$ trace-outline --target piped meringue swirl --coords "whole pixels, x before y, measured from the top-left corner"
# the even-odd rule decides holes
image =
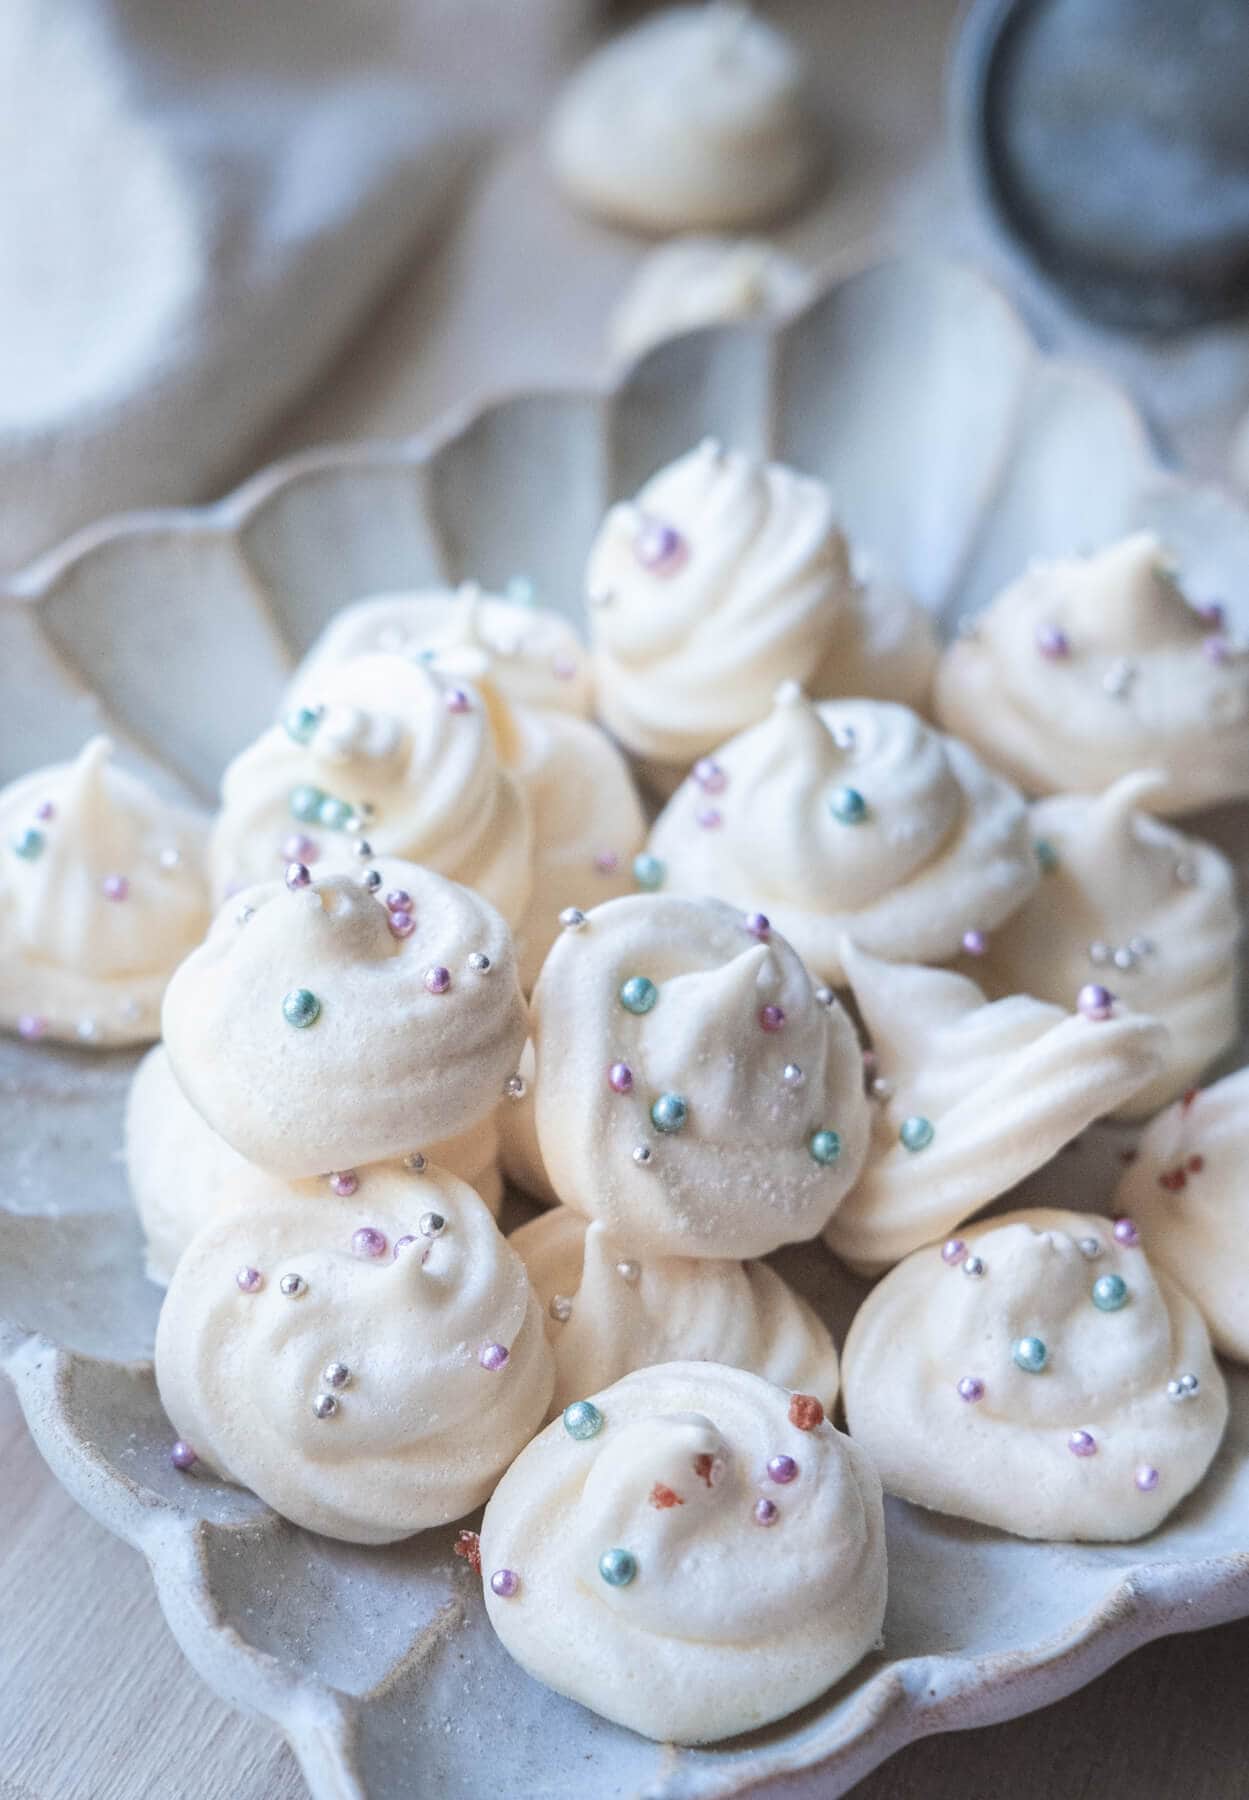
[[[716,323],[776,317],[798,309],[812,292],[812,281],[802,266],[764,240],[682,236],[655,247],[642,258],[613,312],[609,326],[610,349],[622,361],[637,357],[664,339]]]
[[[1201,1480],[1218,1448],[1227,1419],[1227,1395],[1199,1311],[1144,1255],[1131,1222],[1060,1211],[1018,1212],[965,1229],[953,1240],[911,1253],[870,1292],[853,1323],[843,1351],[843,1390],[850,1431],[876,1463],[887,1491],[922,1505],[1033,1538],[1123,1542],[1152,1531]],[[1177,1404],[1173,1384],[1191,1376],[1191,1402]]]
[[[562,1206],[523,1226],[508,1239],[522,1259],[542,1303],[557,1370],[553,1409],[560,1411],[588,1389],[599,1389],[639,1368],[670,1361],[705,1361],[745,1369],[787,1389],[813,1393],[831,1413],[838,1386],[837,1357],[829,1332],[814,1310],[763,1262],[662,1257],[633,1261],[603,1227]]]
[[[93,1047],[141,1043],[158,1035],[161,997],[174,968],[202,937],[210,916],[205,864],[206,825],[197,814],[163,801],[144,782],[113,764],[110,741],[96,736],[73,762],[31,772],[0,792],[0,1024],[30,1039],[44,1035]]]
[[[1179,814],[1249,794],[1249,646],[1238,645],[1226,631],[1219,608],[1189,605],[1156,535],[1142,531],[1092,555],[1036,565],[1005,590],[942,657],[935,686],[938,719],[1032,793],[1096,792],[1139,768],[1159,768],[1166,776],[1149,795],[1150,810]]]
[[[1113,1110],[1149,1081],[1162,1066],[1166,1031],[1155,1019],[1120,1011],[1105,1019],[1091,1019],[1018,993],[989,1003],[974,981],[950,971],[881,962],[846,943],[841,956],[874,1052],[876,1093],[872,1143],[864,1173],[825,1231],[826,1240],[838,1255],[860,1270],[874,1273],[942,1235],[1047,1162],[1093,1120]]]
[[[275,1173],[300,1178],[384,1160],[464,1132],[492,1111],[516,1065],[525,1039],[525,1014],[509,934],[499,914],[475,893],[415,865],[382,860],[378,898],[352,876],[332,875],[290,892],[281,882],[247,890],[221,910],[204,944],[181,965],[167,991],[162,1021],[171,1064],[183,1093],[209,1125],[239,1153]]]
[[[597,907],[553,946],[534,992],[531,1018],[535,1057],[534,1107],[539,1144],[550,1182],[565,1204],[605,1223],[630,1254],[749,1258],[818,1234],[854,1180],[867,1150],[868,1120],[857,1037],[843,1010],[820,999],[792,947],[761,918],[752,919],[716,902],[639,894]]]
[[[683,784],[654,825],[649,848],[665,865],[671,892],[705,894],[766,911],[816,973],[830,982],[843,979],[838,943],[846,933],[871,953],[893,960],[938,961],[955,954],[968,928],[991,929],[1017,910],[1035,886],[1038,873],[1023,800],[1010,784],[989,772],[964,745],[939,733],[904,706],[866,700],[812,703],[792,684],[782,684],[768,719],[724,745]]]
[[[486,1607],[503,1645],[531,1675],[605,1716],[654,1739],[700,1744],[760,1726],[802,1706],[852,1667],[879,1638],[885,1602],[885,1557],[880,1483],[863,1451],[822,1419],[813,1399],[797,1407],[788,1394],[753,1375],[713,1364],[675,1362],[633,1373],[576,1408],[573,1427],[558,1419],[527,1447],[501,1481],[485,1513],[480,1542]]]
[[[291,1522],[348,1541],[379,1544],[458,1517],[486,1498],[497,1476],[537,1428],[546,1412],[554,1370],[538,1307],[521,1264],[472,1190],[431,1164],[420,1174],[375,1171],[365,1191],[349,1201],[311,1202],[302,1193],[218,1220],[199,1231],[177,1265],[162,1308],[156,1339],[156,1375],[163,1405],[175,1427],[206,1465],[253,1491]]]

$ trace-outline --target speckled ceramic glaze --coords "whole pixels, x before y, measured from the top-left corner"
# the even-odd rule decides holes
[[[1241,602],[1249,589],[1249,513],[1158,468],[1141,423],[1122,395],[1092,374],[1042,358],[1002,297],[965,269],[925,263],[873,269],[830,290],[787,327],[714,329],[656,348],[610,394],[528,395],[495,404],[456,429],[402,445],[321,451],[270,469],[217,507],[112,521],[81,535],[22,576],[0,605],[0,779],[72,754],[93,730],[108,729],[124,758],[176,794],[210,800],[222,766],[269,718],[291,663],[337,607],[360,595],[470,576],[496,587],[523,573],[543,602],[577,613],[582,562],[603,508],[707,433],[784,458],[833,482],[850,534],[949,623],[979,606],[1031,556],[1074,552],[1148,523],[1175,547],[1191,594]],[[928,1732],[999,1720],[1060,1697],[1148,1638],[1249,1613],[1249,1374],[1231,1368],[1232,1428],[1209,1479],[1154,1536],[1133,1544],[1078,1549],[1029,1543],[889,1502],[890,1594],[884,1648],[818,1701],[767,1731],[702,1750],[673,1752],[608,1724],[529,1681],[492,1636],[473,1574],[453,1553],[454,1527],[376,1551],[309,1537],[236,1488],[174,1470],[149,1364],[157,1304],[118,1155],[125,1090],[135,1057],[1,1043],[0,1352],[37,1440],[56,1474],[91,1513],[146,1554],[172,1629],[195,1666],[223,1697],[270,1717],[288,1734],[318,1800],[397,1800],[415,1788],[453,1800],[589,1788],[673,1800],[778,1792],[804,1770],[821,1796],[841,1792],[901,1744]],[[1012,1201],[1105,1208],[1127,1137],[1098,1130]],[[842,1335],[861,1290],[826,1256],[800,1246],[775,1261]],[[1198,824],[1244,865],[1249,832],[1230,810]]]

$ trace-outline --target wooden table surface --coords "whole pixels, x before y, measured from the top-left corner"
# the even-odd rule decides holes
[[[82,1514],[43,1467],[8,1389],[0,1382],[0,1800],[295,1800],[306,1792],[293,1757],[269,1725],[230,1712],[194,1676],[167,1633],[141,1558]],[[413,270],[315,397],[247,459],[248,466],[306,443],[412,431],[452,404],[498,388],[582,379],[601,370],[602,317],[637,249],[579,225],[536,183],[534,153],[522,147],[493,164],[463,197],[452,232],[439,254]],[[901,1753],[855,1790],[862,1800],[1234,1800],[1249,1795],[1249,1711],[1243,1701],[1249,1622],[1149,1646],[1081,1693],[1046,1711],[996,1728],[928,1740]],[[942,60],[955,0],[782,0],[772,9],[811,41],[813,64],[837,128],[837,176],[825,205],[785,234],[794,249],[818,261],[884,230],[899,186],[940,148]],[[520,208],[527,247],[500,282],[498,247]],[[561,263],[579,272],[565,287],[550,278]]]

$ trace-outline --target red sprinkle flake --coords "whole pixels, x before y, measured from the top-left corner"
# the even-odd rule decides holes
[[[695,1475],[710,1489],[714,1484],[714,1475],[715,1457],[710,1453],[700,1453],[694,1457],[693,1467]]]
[[[1158,1178],[1158,1185],[1166,1191],[1171,1192],[1177,1192],[1183,1190],[1187,1184],[1187,1177],[1185,1171],[1182,1167],[1177,1167],[1161,1174]]]
[[[668,1486],[662,1483],[656,1483],[653,1487],[649,1496],[650,1504],[657,1509],[663,1510],[684,1504],[683,1498]]]
[[[1204,1168],[1204,1156],[1197,1154],[1193,1154],[1188,1158],[1187,1165],[1188,1172],[1195,1174],[1201,1173]]]
[[[808,1431],[816,1429],[824,1420],[824,1407],[814,1396],[796,1393],[791,1396],[788,1412],[789,1421],[799,1430]]]
[[[482,1566],[479,1534],[470,1530],[460,1530],[453,1548],[455,1556],[463,1558],[476,1573],[480,1574]]]
[[[1192,1087],[1184,1092],[1180,1104],[1182,1114],[1189,1113],[1201,1090],[1197,1087]]]

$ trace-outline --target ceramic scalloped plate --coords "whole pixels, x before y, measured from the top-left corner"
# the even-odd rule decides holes
[[[851,276],[781,329],[718,328],[659,347],[609,393],[529,395],[500,402],[425,439],[305,454],[262,474],[216,507],[119,519],[83,533],[16,581],[0,608],[1,778],[70,753],[102,724],[148,772],[207,800],[224,761],[268,720],[286,667],[335,609],[355,596],[446,578],[531,576],[542,599],[576,613],[583,556],[603,506],[705,434],[777,454],[833,481],[851,533],[947,620],[978,605],[1030,556],[1092,546],[1144,521],[1160,526],[1200,595],[1249,595],[1249,513],[1160,469],[1141,421],[1120,392],[1092,373],[1042,357],[1003,297],[966,268],[903,262]],[[6,1042],[0,1052],[5,1180],[0,1252],[0,1351],[36,1440],[58,1478],[91,1513],[147,1556],[169,1624],[191,1662],[224,1698],[268,1716],[286,1733],[319,1800],[435,1792],[447,1799],[589,1790],[672,1800],[770,1791],[839,1793],[903,1743],[925,1733],[1006,1718],[1062,1696],[1150,1637],[1249,1614],[1249,1374],[1232,1371],[1233,1425],[1210,1479],[1155,1537],[1126,1547],[1037,1546],[890,1502],[891,1597],[883,1649],[821,1700],[767,1731],[697,1752],[649,1744],[531,1683],[496,1644],[450,1528],[380,1551],[340,1545],[295,1530],[246,1493],[173,1471],[148,1361],[159,1296],[145,1280],[119,1153],[121,1108],[133,1058]],[[1067,1204],[1104,1205],[1122,1141],[1093,1132],[1040,1183]],[[843,1327],[857,1291],[824,1254],[786,1252],[778,1264]],[[1231,816],[1206,822],[1234,850],[1246,835]]]

